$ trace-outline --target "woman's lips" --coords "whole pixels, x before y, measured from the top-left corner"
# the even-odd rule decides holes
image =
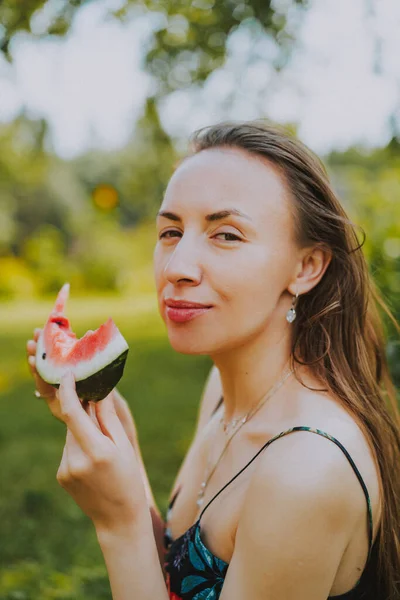
[[[178,308],[174,307],[166,306],[166,313],[170,320],[177,322],[185,322],[203,314],[213,307],[195,308]]]

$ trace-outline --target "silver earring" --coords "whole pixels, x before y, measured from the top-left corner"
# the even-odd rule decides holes
[[[286,320],[290,323],[292,323],[295,319],[297,315],[296,314],[295,306],[297,301],[298,296],[298,292],[296,290],[296,296],[293,296],[292,301],[292,306],[288,311],[286,315]]]

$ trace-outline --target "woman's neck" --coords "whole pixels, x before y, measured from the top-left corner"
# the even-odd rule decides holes
[[[222,392],[224,399],[224,418],[226,422],[245,415],[253,408],[282,377],[291,367],[289,360],[291,352],[291,330],[285,329],[265,332],[247,343],[230,351],[210,356],[219,371],[222,385]]]

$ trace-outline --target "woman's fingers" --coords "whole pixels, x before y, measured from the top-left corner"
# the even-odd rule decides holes
[[[26,344],[26,348],[28,356],[32,355],[36,355],[37,343],[39,337],[42,330],[43,329],[37,328],[35,328],[33,334],[33,339],[28,340]]]
[[[112,393],[112,391],[106,398],[96,403],[95,408],[97,420],[103,433],[113,441],[116,446],[122,449],[131,448],[131,443],[120,420],[116,411]]]
[[[69,429],[67,429],[66,440],[60,465],[56,477],[59,484],[68,491],[72,491],[74,487],[79,484],[79,480],[85,477],[91,466],[90,460],[84,453]]]
[[[28,366],[31,373],[34,379],[35,383],[36,390],[40,393],[42,398],[46,401],[48,407],[55,418],[62,421],[61,414],[60,404],[58,399],[56,396],[56,388],[45,382],[43,380],[38,374],[36,368],[36,360],[35,356],[31,355],[28,358]]]
[[[26,344],[27,355],[29,356],[33,355],[34,357],[36,354],[37,346],[37,342],[41,331],[43,331],[39,328],[36,328],[34,331],[33,339],[28,340]]]
[[[95,425],[90,417],[84,410],[75,390],[75,382],[72,372],[67,372],[61,379],[60,387],[57,394],[60,401],[61,417],[64,422],[73,435],[76,441],[88,456],[92,456],[100,444],[104,443],[104,437],[101,432]]]
[[[37,343],[33,340],[28,340],[27,344],[26,345],[27,353],[29,356],[33,356],[36,355],[36,351]]]
[[[91,460],[85,453],[82,448],[80,443],[76,439],[71,430],[67,428],[66,441],[65,445],[66,449],[67,466],[70,477],[77,478],[84,476],[86,470],[90,469],[91,464]]]
[[[50,407],[49,401],[53,402],[56,398],[55,394],[56,388],[43,380],[38,373],[36,369],[36,360],[35,356],[31,355],[28,358],[28,367],[30,372],[34,379],[36,389],[47,402],[53,414],[59,419],[59,415],[55,413],[51,406]],[[54,404],[58,405],[58,401]]]
[[[82,406],[85,411],[89,416],[96,426],[97,428],[101,430],[101,428],[96,415],[95,403],[90,401],[83,403]]]
[[[28,340],[26,344],[27,360],[29,370],[34,379],[36,389],[41,395],[41,396],[47,400],[54,400],[56,388],[43,380],[37,371],[36,366],[37,339],[40,334],[41,330],[38,328],[34,330],[34,336],[36,340]],[[58,410],[54,411],[49,405],[51,411],[56,418],[59,418]]]
[[[31,374],[34,375],[36,374],[36,363],[35,356],[31,355],[28,358],[28,363]]]
[[[56,389],[55,392],[54,397],[46,398],[44,398],[45,401],[49,409],[53,416],[59,420],[59,421],[64,422],[63,415],[62,417],[62,412],[59,399],[56,395]]]

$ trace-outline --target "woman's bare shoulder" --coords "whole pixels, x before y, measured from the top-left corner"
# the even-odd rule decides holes
[[[371,441],[359,417],[351,412],[349,408],[338,398],[330,392],[314,392],[303,388],[299,405],[299,410],[295,422],[285,423],[284,430],[297,425],[309,427],[312,431],[298,432],[285,436],[286,440],[282,445],[282,449],[287,448],[288,452],[294,451],[298,445],[311,451],[315,451],[328,466],[333,461],[339,469],[343,469],[344,475],[341,485],[347,481],[348,490],[362,514],[364,514],[366,499],[354,468],[355,466],[366,487],[370,497],[374,521],[374,532],[379,523],[381,515],[381,487],[380,472],[376,455]],[[278,452],[276,446],[273,453]]]
[[[349,535],[361,518],[366,516],[366,497],[354,470],[345,454],[333,440],[339,441],[353,460],[365,483],[370,494],[374,498],[373,507],[376,507],[376,476],[365,456],[365,444],[360,443],[356,430],[340,430],[326,423],[321,427],[303,424],[304,430],[289,431],[293,428],[288,428],[288,433],[274,440],[262,454],[252,476],[248,492],[259,494],[265,485],[267,495],[263,500],[276,490],[298,496],[304,493],[306,501],[310,494],[322,499],[330,496],[335,506],[339,507],[339,513],[344,511],[348,514],[347,524]]]

